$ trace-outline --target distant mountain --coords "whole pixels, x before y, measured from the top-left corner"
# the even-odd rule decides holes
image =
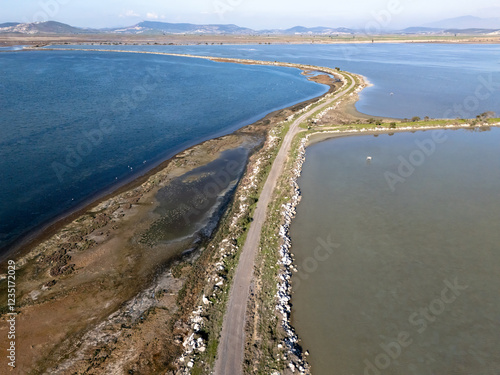
[[[59,22],[51,21],[46,22],[24,23],[8,23],[0,24],[0,33],[9,33],[32,34],[79,34],[92,32],[92,29],[85,29],[73,27]]]
[[[434,34],[442,32],[444,29],[437,28],[423,27],[409,27],[397,33],[408,34]]]
[[[13,22],[10,22],[6,23],[0,23],[0,28],[3,28],[16,26],[20,24],[20,23]]]
[[[475,28],[471,28],[469,29],[450,29],[444,30],[445,33],[454,34],[462,34],[471,35],[475,34],[482,35],[493,35],[498,34],[499,30],[497,29],[489,29]]]
[[[49,22],[20,23],[12,22],[0,24],[0,33],[31,34],[92,34],[97,33],[162,35],[177,34],[227,35],[263,35],[267,34],[278,35],[321,35],[325,36],[344,35],[363,33],[362,31],[341,27],[337,28],[323,27],[311,27],[297,26],[287,29],[255,30],[231,24],[200,25],[187,23],[173,23],[146,21],[128,27],[96,29],[74,27],[60,22],[48,21]],[[410,27],[395,33],[402,34],[461,34],[465,33],[472,34],[486,34],[491,35],[497,33],[500,28],[500,19],[485,19],[469,16],[440,21],[432,24],[441,26]],[[482,26],[469,26],[478,23]],[[497,22],[497,26],[493,27]]]
[[[305,35],[328,35],[351,34],[355,33],[355,30],[343,28],[314,27],[310,28],[299,26],[284,30],[280,29],[264,30],[255,30],[231,24],[226,24],[202,25],[186,23],[172,23],[149,21],[144,21],[132,26],[116,28],[90,29],[79,28],[53,21],[48,22],[26,23],[8,23],[0,24],[0,33],[42,34],[68,34],[101,33],[136,34],[194,34],[217,35],[242,35],[259,34],[294,35],[300,34]]]
[[[425,27],[445,29],[493,29],[497,30],[500,29],[500,18],[483,18],[471,16],[465,16],[461,17],[445,19],[440,21],[429,23],[421,25]]]
[[[326,35],[349,34],[356,32],[352,29],[344,28],[315,27],[309,28],[301,26],[297,26],[292,28],[284,30],[275,30],[285,34],[303,34]]]
[[[199,25],[187,23],[171,23],[147,21],[143,21],[133,26],[122,28],[113,29],[111,32],[121,33],[142,34],[155,34],[159,33],[170,34],[247,34],[252,34],[256,33],[254,30],[247,28],[240,27],[236,25]]]

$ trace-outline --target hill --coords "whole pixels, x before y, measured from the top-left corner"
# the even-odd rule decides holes
[[[85,29],[73,27],[69,25],[63,23],[52,21],[48,21],[46,22],[24,23],[8,23],[0,24],[0,33],[8,33],[31,34],[79,34],[92,32],[92,29]]]

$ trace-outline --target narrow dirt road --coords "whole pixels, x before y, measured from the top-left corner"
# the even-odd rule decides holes
[[[267,208],[269,204],[278,179],[284,168],[293,138],[300,130],[300,124],[317,111],[326,107],[344,95],[355,86],[355,80],[350,74],[342,73],[351,79],[351,84],[346,88],[319,106],[308,111],[294,121],[285,137],[260,195],[254,215],[239,261],[235,274],[225,315],[218,350],[218,354],[214,369],[214,375],[238,375],[243,374],[243,364],[244,354],[246,313],[256,256],[259,246],[262,227],[267,215]]]

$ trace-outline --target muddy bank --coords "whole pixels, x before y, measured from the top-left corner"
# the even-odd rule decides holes
[[[185,251],[194,247],[216,227],[207,223],[217,221],[232,192],[229,186],[237,183],[246,164],[247,158],[263,141],[263,134],[255,133],[235,134],[210,141],[186,151],[172,160],[165,169],[149,177],[146,182],[135,188],[98,203],[84,214],[63,227],[54,235],[16,259],[17,268],[18,358],[19,369],[23,372],[35,369],[41,370],[50,367],[54,370],[58,359],[74,349],[74,342],[89,328],[117,311],[124,302],[133,299],[140,291],[149,287],[162,270]],[[208,192],[206,187],[227,165],[221,157],[230,150],[240,150],[242,156],[233,168],[227,185],[218,184]],[[172,206],[165,208],[165,200],[160,192],[171,191],[174,186],[179,189],[196,187],[200,192],[200,198],[209,200],[200,204],[195,199],[176,200]],[[172,220],[181,204],[197,213],[198,217],[186,216],[186,220],[177,220],[179,233],[170,233],[168,220]],[[141,301],[132,309],[139,314],[118,313],[121,323],[127,326],[150,307]],[[168,281],[161,290],[174,290],[175,283]],[[198,169],[203,168],[204,175],[197,175]],[[6,291],[2,282],[2,297]]]
[[[176,326],[170,318],[179,312],[178,295],[190,274],[190,265],[177,268],[179,258],[194,260],[204,248],[226,207],[231,204],[234,190],[249,182],[245,178],[238,184],[247,169],[247,160],[261,148],[269,129],[309,104],[309,101],[270,114],[263,119],[230,135],[204,142],[177,155],[146,175],[54,226],[15,257],[17,269],[17,327],[18,373],[109,373],[116,366],[122,370],[135,368],[150,372],[155,368],[168,369],[172,360],[179,356],[186,329],[182,324]],[[1,281],[1,312],[6,313],[5,280]],[[1,324],[0,335],[6,334],[6,324]],[[6,342],[2,340],[0,348],[5,349]]]

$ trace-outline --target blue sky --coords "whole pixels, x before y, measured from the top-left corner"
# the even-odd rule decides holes
[[[232,23],[257,29],[270,28],[284,28],[300,25],[307,26],[356,27],[365,28],[376,25],[380,28],[393,29],[410,26],[415,26],[442,19],[466,15],[486,17],[500,17],[500,8],[497,0],[358,0],[211,0],[0,0],[0,22],[16,21],[27,22],[54,20],[82,27],[101,27],[128,26],[143,20],[152,20],[168,22],[211,23]]]

